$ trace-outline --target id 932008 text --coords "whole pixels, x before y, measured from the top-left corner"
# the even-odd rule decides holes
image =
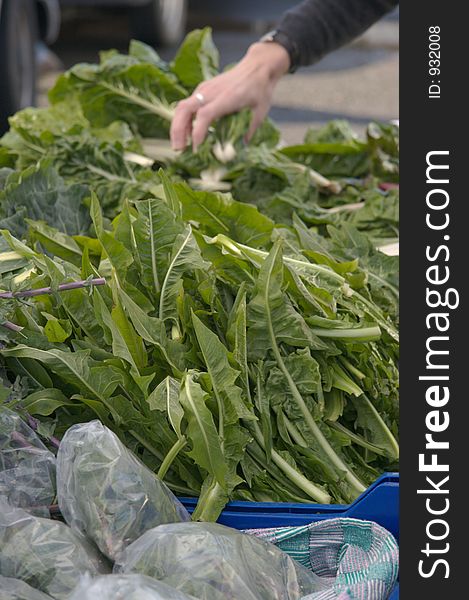
[[[441,29],[439,25],[433,25],[428,27],[428,74],[429,78],[428,93],[428,99],[439,99],[441,95],[441,39],[440,35]]]

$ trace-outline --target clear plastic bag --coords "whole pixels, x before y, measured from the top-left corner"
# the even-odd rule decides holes
[[[49,516],[49,507],[55,497],[56,461],[55,456],[45,446],[34,431],[14,412],[4,407],[0,407],[0,498],[6,499],[9,504],[23,508],[40,516]]]
[[[18,579],[0,576],[0,600],[52,600],[50,596],[33,588],[26,583]]]
[[[84,578],[75,590],[69,600],[108,600],[195,600],[194,598],[174,589],[155,579],[144,575],[134,574],[126,575],[108,575],[102,576],[92,579],[88,577]]]
[[[93,540],[104,554],[114,561],[122,550],[148,530],[160,524],[190,520],[190,516],[182,505],[167,487],[130,451],[120,441],[116,435],[98,421],[73,426],[66,433],[61,443],[57,459],[57,476],[58,498],[60,509],[67,523]]]
[[[109,572],[109,568],[95,548],[83,538],[75,533],[64,523],[34,516],[19,508],[10,506],[0,499],[0,572],[3,576],[20,579],[35,588],[48,594],[58,600],[65,599],[77,585],[81,576],[87,573],[94,575]]]
[[[177,589],[194,596],[200,600],[298,600],[304,595],[324,589],[326,585],[320,578],[292,559],[285,553],[270,543],[218,524],[193,522],[163,525],[150,530],[125,550],[114,568],[114,572],[132,573],[136,572],[154,577]]]

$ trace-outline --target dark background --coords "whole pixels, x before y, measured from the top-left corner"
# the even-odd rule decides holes
[[[466,390],[467,354],[465,347],[467,332],[467,227],[465,218],[467,202],[466,182],[467,156],[463,132],[467,130],[459,117],[467,102],[461,90],[462,73],[458,62],[465,33],[465,25],[456,2],[443,3],[430,0],[424,6],[409,2],[401,7],[400,35],[401,45],[400,77],[401,173],[401,236],[400,241],[401,269],[401,422],[401,533],[400,560],[401,595],[402,599],[443,600],[469,597],[465,585],[467,566],[467,468],[465,464],[468,434],[465,430],[468,403]],[[440,463],[447,457],[450,465],[450,512],[442,517],[450,523],[450,537],[442,542],[430,542],[435,547],[442,547],[446,541],[450,541],[450,579],[442,579],[443,570],[439,567],[433,577],[425,580],[418,575],[418,561],[425,557],[420,553],[427,541],[425,526],[432,517],[425,511],[425,496],[417,496],[416,489],[428,489],[424,474],[418,473],[418,454],[424,452],[426,427],[425,383],[418,381],[418,376],[425,371],[426,339],[429,333],[425,325],[425,315],[432,311],[426,307],[425,295],[427,262],[425,256],[426,245],[437,246],[445,233],[451,234],[450,285],[460,290],[461,306],[450,312],[451,399],[448,405],[451,419],[450,429],[438,439],[450,439],[450,450],[440,456]],[[426,194],[430,188],[426,183],[426,153],[432,150],[450,150],[450,167],[451,221],[449,232],[432,232],[425,227]],[[440,100],[428,100],[426,92],[431,79],[428,75],[428,26],[441,26],[442,95]],[[435,473],[434,481],[438,483],[444,474]]]

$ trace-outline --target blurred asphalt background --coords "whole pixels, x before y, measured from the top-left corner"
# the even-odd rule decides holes
[[[370,120],[398,119],[398,11],[378,23],[352,44],[329,55],[316,65],[283,78],[276,90],[271,115],[281,128],[285,142],[300,143],[307,127],[320,124],[335,118],[348,119],[359,133]],[[97,61],[99,50],[113,48],[125,51],[129,40],[128,22],[125,11],[86,9],[65,11],[60,36],[52,49],[58,60],[48,60],[43,64],[39,87],[39,105],[47,104],[46,94],[60,70],[82,61]],[[283,10],[295,3],[284,0],[223,0],[193,0],[190,4],[189,29],[209,25],[213,27],[215,42],[219,49],[222,67],[240,58],[249,44],[274,27]],[[163,58],[170,60],[176,49],[159,50]]]

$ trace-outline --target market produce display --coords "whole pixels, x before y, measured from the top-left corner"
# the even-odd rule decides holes
[[[151,48],[133,41],[126,56],[113,51],[102,52],[100,65],[79,64],[60,77],[50,94],[51,108],[23,110],[11,119],[11,129],[0,141],[0,298],[3,398],[10,408],[39,418],[38,431],[45,439],[62,438],[69,426],[98,418],[176,494],[199,497],[194,520],[215,520],[229,499],[308,502],[350,502],[385,470],[395,469],[398,461],[398,259],[379,250],[398,239],[398,131],[394,125],[370,124],[365,140],[358,139],[345,123],[331,123],[318,131],[307,131],[303,145],[282,148],[278,130],[267,120],[248,145],[243,141],[251,117],[248,111],[219,120],[197,152],[171,153],[166,139],[175,102],[191,93],[198,82],[215,74],[219,60],[207,29],[190,33],[173,62],[165,64]]]
[[[123,445],[115,435],[98,421],[73,426],[69,429],[61,442],[57,460],[57,481],[59,508],[65,520],[71,527],[93,540],[104,555],[113,561],[126,546],[141,536],[146,531],[160,524],[191,520],[190,516],[181,504],[162,482],[129,451]]]
[[[74,534],[72,530],[61,522],[34,516],[19,508],[12,507],[0,498],[0,575],[7,577],[20,579],[32,587],[49,595],[58,600],[66,599],[77,585],[82,575],[87,572],[93,575],[109,572],[109,567],[95,549],[84,537]]]
[[[299,599],[303,596],[327,588],[327,582],[302,566],[272,544],[216,523],[196,523],[192,522],[163,525],[148,531],[139,540],[128,546],[114,568],[116,572],[145,574],[156,578],[179,590],[192,595],[201,600],[266,600]]]

